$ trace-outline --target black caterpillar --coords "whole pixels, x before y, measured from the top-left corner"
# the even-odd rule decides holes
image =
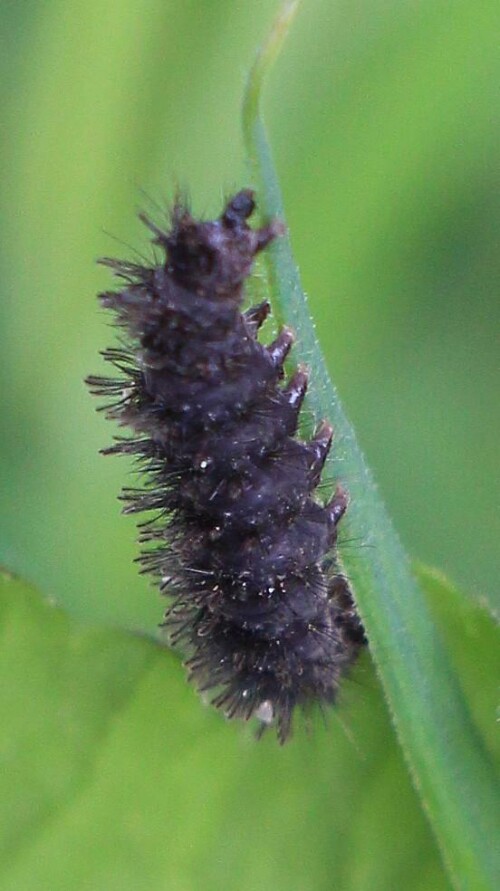
[[[313,498],[332,439],[332,427],[324,421],[308,443],[295,438],[300,409],[306,391],[308,372],[302,367],[282,386],[283,365],[294,338],[286,327],[268,347],[258,343],[257,332],[271,310],[266,301],[241,313],[245,279],[249,276],[255,255],[284,231],[278,221],[254,230],[246,224],[255,207],[253,192],[244,189],[232,198],[217,221],[196,222],[180,201],[174,207],[170,232],[163,232],[143,217],[163,255],[161,261],[146,265],[104,259],[122,282],[121,290],[100,294],[101,305],[116,312],[117,324],[127,331],[127,349],[107,349],[102,355],[124,375],[121,379],[89,377],[92,393],[117,398],[107,409],[108,416],[133,429],[137,438],[120,439],[103,453],[134,454],[149,477],[145,490],[124,489],[125,512],[158,511],[152,522],[142,523],[140,541],[154,544],[139,557],[143,570],[158,577],[160,589],[174,598],[164,620],[172,643],[186,651],[189,675],[200,691],[212,690],[212,702],[229,717],[260,718],[262,729],[274,722],[281,742],[289,735],[293,710],[334,701],[340,680],[365,638],[346,580],[336,567],[335,550],[338,524],[347,507],[347,495],[340,487],[326,506]]]

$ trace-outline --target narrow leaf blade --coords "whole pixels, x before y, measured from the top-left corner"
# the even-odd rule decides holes
[[[500,796],[492,761],[473,723],[441,637],[378,492],[332,384],[311,319],[288,237],[283,238],[269,248],[268,261],[271,299],[280,321],[285,320],[298,334],[293,361],[309,363],[312,373],[307,405],[318,421],[325,417],[334,424],[337,440],[326,471],[348,487],[352,500],[344,525],[347,538],[361,541],[364,546],[358,553],[340,547],[342,562],[354,586],[357,601],[404,753],[456,888],[495,889],[500,876],[500,858],[496,841],[500,835]],[[285,3],[250,75],[243,110],[243,124],[251,173],[263,216],[284,219],[283,202],[268,140],[259,112],[260,88],[282,42],[288,21],[282,18],[289,4]]]

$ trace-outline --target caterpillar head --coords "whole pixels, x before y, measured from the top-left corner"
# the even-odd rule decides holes
[[[179,204],[174,209],[172,230],[160,239],[166,249],[168,271],[181,285],[199,294],[214,297],[233,297],[240,294],[240,286],[250,273],[255,255],[264,248],[277,236],[283,233],[283,225],[276,220],[258,229],[252,229],[247,222],[255,208],[254,193],[249,189],[243,189],[228,201],[220,217],[213,221],[196,221],[185,207]]]

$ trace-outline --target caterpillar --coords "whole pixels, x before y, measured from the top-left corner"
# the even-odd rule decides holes
[[[284,363],[295,337],[285,326],[268,346],[259,342],[258,332],[271,310],[267,301],[243,310],[245,287],[256,255],[285,231],[277,220],[255,229],[247,223],[256,207],[254,192],[244,188],[227,202],[219,219],[197,221],[180,198],[174,203],[169,231],[160,230],[145,214],[140,216],[151,232],[157,256],[150,264],[104,259],[120,282],[118,288],[98,295],[102,306],[113,312],[126,346],[106,350],[102,356],[121,373],[119,378],[91,376],[86,381],[94,395],[108,397],[107,416],[132,430],[132,437],[119,437],[102,453],[134,455],[148,481],[142,489],[123,489],[124,513],[154,511],[152,519],[140,524],[141,570],[154,575],[161,591],[171,598],[164,620],[170,644],[184,652],[189,677],[227,717],[258,718],[260,731],[273,724],[281,743],[289,737],[296,707],[308,713],[315,704],[321,708],[335,700],[340,681],[365,640],[348,582],[337,565],[336,550],[338,527],[349,500],[340,485],[326,505],[319,502],[316,492],[332,441],[332,426],[324,420],[308,442],[296,435],[309,372],[301,366],[285,381]]]

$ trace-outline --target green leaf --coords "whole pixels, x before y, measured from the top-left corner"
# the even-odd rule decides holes
[[[442,573],[418,563],[415,568],[417,577],[426,595],[427,601],[449,651],[454,670],[457,674],[473,719],[494,762],[500,765],[500,735],[498,731],[498,689],[497,682],[500,675],[500,630],[498,620],[487,601],[470,598],[454,587]]]
[[[270,735],[257,744],[249,727],[228,723],[201,702],[187,683],[177,658],[153,642],[126,632],[81,627],[17,580],[0,576],[1,710],[2,795],[0,801],[0,885],[4,891],[137,891],[217,889],[313,891],[386,891],[403,887],[409,891],[444,891],[449,887],[393,735],[383,699],[366,653],[344,691],[342,704],[330,717],[329,726],[315,726],[313,735],[301,729],[284,749]]]
[[[334,886],[346,891],[450,891],[393,732],[383,697],[367,653],[344,686],[341,702],[326,726],[315,726],[312,735],[300,729],[286,748],[279,747],[272,735],[258,743],[241,723],[229,724],[211,709],[204,707],[188,685],[177,658],[154,642],[122,631],[81,627],[20,582],[0,575],[1,711],[2,795],[0,801],[0,885],[4,891],[88,891],[159,891],[233,888],[249,891],[272,888],[276,891],[329,891]],[[418,570],[429,601],[446,636],[462,684],[473,707],[475,721],[492,751],[498,651],[493,645],[496,631],[489,613],[465,599],[433,572]]]
[[[317,421],[327,417],[334,424],[337,439],[327,470],[338,481],[345,482],[353,500],[343,525],[346,538],[363,543],[362,554],[340,546],[341,559],[356,592],[356,597],[376,664],[414,781],[439,842],[446,863],[457,888],[490,889],[497,887],[500,876],[500,850],[496,842],[500,834],[500,800],[498,785],[489,754],[474,725],[443,642],[380,497],[331,382],[314,329],[291,250],[289,238],[279,239],[268,252],[269,278],[273,305],[280,319],[284,319],[297,331],[298,341],[294,351],[294,362],[307,362],[312,370],[307,406]],[[259,108],[262,82],[283,41],[299,2],[284,2],[250,75],[243,110],[243,123],[251,171],[263,216],[285,219],[280,189]]]

